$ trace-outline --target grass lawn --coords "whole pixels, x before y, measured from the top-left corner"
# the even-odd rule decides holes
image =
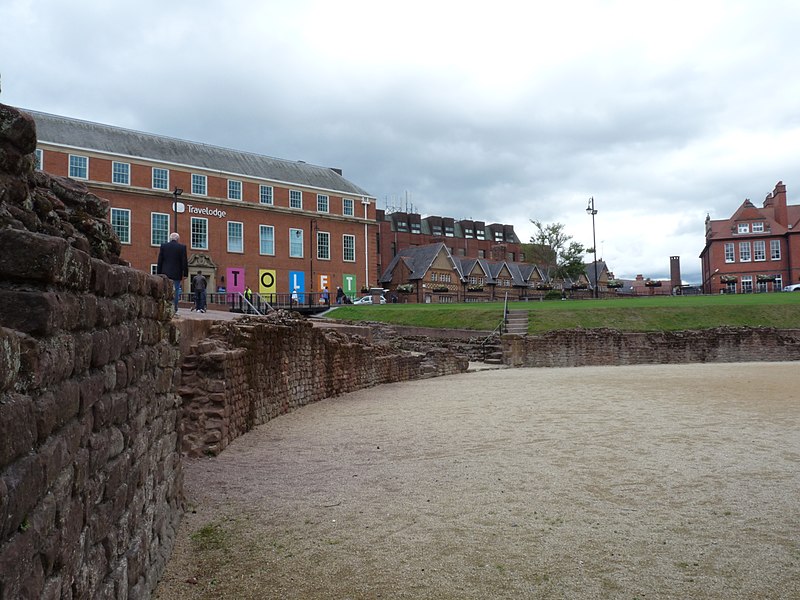
[[[800,328],[800,293],[778,293],[706,296],[662,296],[592,300],[579,300],[531,302],[509,302],[509,310],[529,310],[529,334],[551,330],[582,328],[612,328],[624,331],[667,331],[710,328],[722,326],[742,326],[788,328]],[[424,327],[493,330],[502,318],[503,302],[490,303],[436,304],[390,304],[378,306],[341,306],[325,315],[335,319],[353,321],[374,321]]]

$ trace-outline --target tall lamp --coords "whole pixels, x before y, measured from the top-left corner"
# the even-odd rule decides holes
[[[174,200],[173,204],[174,218],[174,230],[177,234],[178,230],[178,196],[182,195],[184,189],[175,187],[173,192]]]
[[[594,279],[593,298],[599,298],[599,287],[597,267],[596,242],[595,219],[595,215],[599,212],[595,209],[594,198],[590,197],[588,205],[586,209],[587,214],[591,215],[592,219],[593,241],[594,271]]]

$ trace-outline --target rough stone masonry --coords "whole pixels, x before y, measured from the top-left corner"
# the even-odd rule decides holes
[[[176,335],[167,307],[171,289],[163,279],[120,265],[119,243],[107,220],[107,203],[73,180],[49,176],[34,169],[35,127],[32,118],[10,107],[0,105],[0,598],[148,598],[171,551],[181,511],[182,479],[178,433],[179,398],[174,389],[179,375]]]

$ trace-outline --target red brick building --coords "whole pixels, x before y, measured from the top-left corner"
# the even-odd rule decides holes
[[[706,218],[706,244],[700,255],[703,278],[702,286],[705,293],[741,293],[778,291],[784,286],[800,281],[800,205],[787,205],[786,185],[779,181],[772,192],[767,195],[761,207],[756,207],[749,199],[745,200],[729,219],[713,220]]]
[[[83,181],[93,193],[110,201],[110,220],[123,245],[122,258],[136,268],[149,271],[155,270],[159,248],[173,229],[178,231],[189,252],[190,275],[200,271],[208,278],[210,291],[242,292],[248,287],[269,301],[298,288],[302,302],[315,298],[325,286],[334,292],[339,285],[351,296],[377,281],[380,271],[375,201],[368,192],[344,178],[340,170],[280,159],[42,113],[29,111],[37,124],[37,158],[41,170]]]
[[[520,241],[514,231],[513,225],[492,223],[488,225],[484,221],[458,220],[451,217],[430,216],[422,217],[420,213],[396,212],[387,213],[382,210],[376,210],[376,216],[379,228],[379,251],[382,268],[381,272],[390,265],[395,256],[404,249],[439,243],[444,243],[453,257],[465,257],[495,261],[524,262],[525,258]]]

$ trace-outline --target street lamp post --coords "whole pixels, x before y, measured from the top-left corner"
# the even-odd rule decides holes
[[[173,203],[174,219],[174,230],[177,234],[178,230],[178,197],[183,194],[183,189],[175,187],[173,193],[174,199]]]
[[[590,197],[588,205],[586,209],[587,214],[591,215],[592,219],[593,239],[594,272],[594,281],[593,294],[594,298],[599,298],[599,287],[597,267],[596,240],[595,219],[595,215],[599,212],[595,209],[594,198]]]

